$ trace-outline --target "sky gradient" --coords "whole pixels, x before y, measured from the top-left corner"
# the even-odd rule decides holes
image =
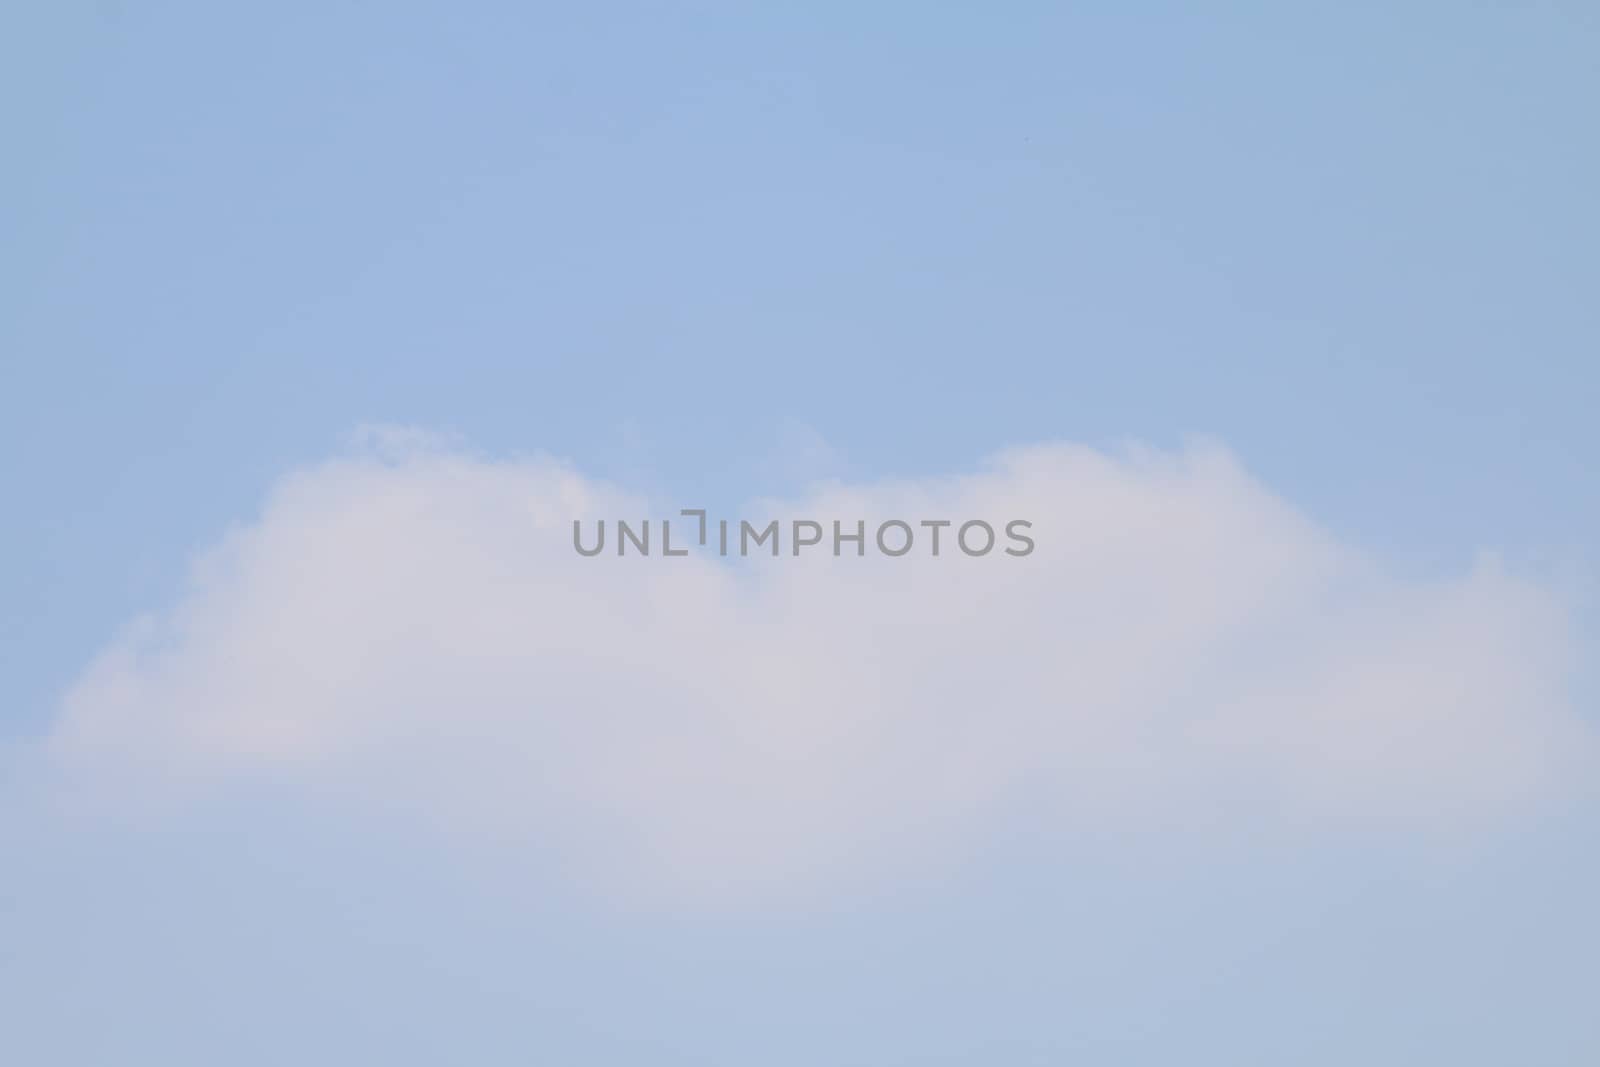
[[[995,12],[909,5],[272,5],[69,3],[11,5],[0,17],[0,815],[0,1050],[26,1062],[1057,1063],[1078,1053],[1126,1063],[1573,1064],[1600,1055],[1597,807],[1585,758],[1600,719],[1594,652],[1600,449],[1598,16],[1583,5],[1009,6]],[[1053,536],[1029,570],[753,571],[748,566],[574,570],[563,531],[573,496],[645,513],[701,506],[762,519],[769,499],[844,517],[927,503],[1029,510]],[[658,721],[604,717],[657,696],[760,725],[739,744],[810,756],[718,776],[738,746],[657,738]],[[610,645],[590,645],[552,625],[589,605],[645,621]],[[818,723],[863,746],[859,763],[833,763]],[[664,778],[613,777],[651,742]],[[716,891],[680,884],[696,856]],[[986,603],[1016,628],[976,627]]]

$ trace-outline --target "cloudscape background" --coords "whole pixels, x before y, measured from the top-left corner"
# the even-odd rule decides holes
[[[995,12],[911,7],[285,5],[259,11],[113,2],[16,5],[0,16],[0,112],[7,130],[0,271],[0,1057],[25,1063],[1042,1063],[1581,1064],[1600,1056],[1594,546],[1600,538],[1597,287],[1596,18],[1579,4],[1478,10],[1422,4],[1303,9],[1015,5]],[[1039,548],[1028,558],[581,559],[570,548],[572,518],[670,516],[687,506],[734,518],[1029,518]]]

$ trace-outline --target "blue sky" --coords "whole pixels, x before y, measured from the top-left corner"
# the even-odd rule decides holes
[[[679,507],[804,494],[810,481],[940,478],[1019,445],[1219,442],[1276,498],[1400,581],[1450,580],[1488,552],[1567,607],[1577,648],[1592,646],[1595,544],[1600,542],[1600,362],[1596,14],[1582,5],[1113,6],[815,6],[277,5],[256,9],[107,2],[14,5],[0,19],[0,483],[0,738],[22,750],[51,733],[66,695],[128,620],[178,604],[194,555],[268,514],[274,485],[339,453],[359,426],[396,424],[449,435],[493,463],[538,453]],[[255,1002],[286,996],[290,1026],[257,1048],[268,1063],[301,1031],[336,1058],[427,1049],[465,1027],[490,1063],[515,1046],[530,987],[554,983],[588,1022],[548,1022],[554,1048],[578,1062],[932,1062],[1045,1062],[1073,1041],[1050,1022],[1062,996],[1097,1005],[1082,1044],[1125,1062],[1416,1062],[1443,1047],[1461,1063],[1569,1063],[1600,1048],[1575,991],[1593,987],[1595,869],[1572,855],[1593,839],[1592,807],[1494,831],[1493,844],[1422,864],[1403,843],[1309,842],[1180,860],[1043,858],[1020,829],[982,837],[985,860],[766,918],[684,925],[595,911],[548,873],[532,879],[549,911],[501,899],[526,876],[441,876],[404,835],[357,858],[309,814],[185,817],[129,831],[31,816],[18,798],[6,925],[21,946],[0,984],[39,1018],[61,1010],[72,960],[103,975],[82,1002],[125,1022],[130,1062],[201,1062],[258,1024],[197,976],[232,976]],[[309,992],[293,957],[241,963],[299,929],[372,1014],[405,1005],[402,1049],[352,1023],[334,989]],[[162,990],[217,1009],[215,1032],[163,1023]],[[1145,912],[1113,909],[1104,940],[1084,914],[1133,886],[1153,895]],[[1116,979],[1056,967],[1083,938]],[[60,892],[87,876],[128,890],[80,889],[78,924]],[[399,901],[367,912],[370,888],[415,880]],[[48,1026],[34,1025],[23,1058],[46,1063]],[[1593,686],[1578,677],[1576,715],[1594,722]],[[274,843],[255,856],[235,838],[244,825]],[[68,930],[105,951],[61,951]],[[216,891],[172,896],[169,880]],[[105,1062],[81,1047],[58,1062]]]

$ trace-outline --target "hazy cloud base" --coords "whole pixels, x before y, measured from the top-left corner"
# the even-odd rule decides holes
[[[667,516],[695,501],[648,502],[545,459],[495,461],[416,435],[286,476],[259,514],[205,554],[172,610],[135,622],[101,653],[69,693],[49,744],[53,760],[119,807],[156,793],[188,800],[232,782],[260,780],[338,794],[458,833],[558,850],[592,878],[645,891],[717,895],[821,884],[919,859],[949,860],[1017,810],[1068,833],[1227,827],[1247,822],[1457,834],[1550,804],[1589,767],[1592,740],[1566,696],[1573,628],[1559,597],[1486,561],[1448,582],[1401,581],[1295,513],[1214,446],[1113,456],[1063,444],[1011,450],[972,473],[925,481],[822,485],[800,500],[752,502],[746,518],[1032,520],[1033,556],[757,559],[578,558],[571,545],[572,518]]]

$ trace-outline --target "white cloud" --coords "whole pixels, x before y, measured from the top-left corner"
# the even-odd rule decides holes
[[[1565,698],[1571,624],[1553,595],[1485,563],[1451,582],[1396,581],[1292,512],[1213,447],[1115,458],[1063,445],[1012,451],[977,474],[922,482],[829,486],[800,501],[752,503],[745,517],[1031,519],[1038,548],[1030,557],[799,558],[751,560],[578,558],[570,545],[572,517],[647,516],[647,504],[548,461],[493,462],[447,447],[410,440],[296,473],[276,487],[260,516],[205,555],[173,611],[135,623],[95,660],[69,694],[50,742],[54,756],[125,801],[130,789],[260,778],[340,790],[451,827],[541,841],[620,878],[706,889],[831,877],[907,856],[955,850],[1008,809],[1091,832],[1266,817],[1297,826],[1334,822],[1469,829],[1549,801],[1586,765],[1591,740]]]

